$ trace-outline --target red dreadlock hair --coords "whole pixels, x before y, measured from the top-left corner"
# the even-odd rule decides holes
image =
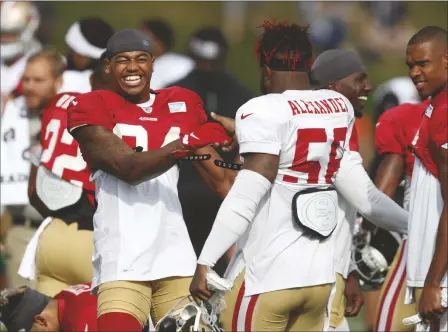
[[[264,33],[257,39],[254,52],[257,56],[258,61],[261,66],[267,65],[274,70],[287,71],[306,71],[310,69],[312,65],[312,45],[307,31],[309,26],[302,26],[295,24],[289,24],[287,20],[277,23],[274,19],[272,22],[266,21],[259,27],[264,28]]]

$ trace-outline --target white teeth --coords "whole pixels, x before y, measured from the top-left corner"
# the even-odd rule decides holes
[[[365,100],[369,99],[365,96],[362,96],[358,97],[358,99],[363,100],[367,101]]]
[[[124,80],[129,81],[135,81],[140,79],[140,76],[129,76],[124,78],[126,79]]]

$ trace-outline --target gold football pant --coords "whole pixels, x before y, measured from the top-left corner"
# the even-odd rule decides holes
[[[342,275],[336,272],[336,290],[333,301],[331,307],[330,323],[330,327],[337,328],[341,324],[344,319],[345,315],[345,298],[344,294],[345,288],[345,281]]]
[[[179,300],[189,294],[189,286],[193,277],[170,277],[162,279],[151,281],[142,282],[138,281],[114,281],[105,283],[99,286],[98,291],[98,317],[104,314],[115,312],[119,312],[129,314],[139,321],[142,327],[147,324],[149,314],[154,325],[173,308]],[[191,301],[189,298],[186,298],[177,305],[178,309]]]
[[[404,302],[406,291],[406,249],[406,240],[403,240],[388,271],[385,281],[382,287],[377,314],[377,318],[375,326],[375,331],[398,331],[396,332],[414,331],[415,325],[405,325],[401,322],[405,318],[417,314],[416,304],[404,304]]]
[[[328,318],[329,312],[327,312],[330,295],[333,284],[328,284],[309,287],[295,288],[269,292],[251,296],[244,296],[245,287],[244,276],[244,271],[237,278],[231,291],[227,293],[224,299],[226,304],[226,309],[222,311],[220,319],[225,331],[322,331],[326,319]]]
[[[41,234],[36,255],[36,266],[37,282],[36,289],[40,292],[52,297],[64,289],[72,285],[91,282],[93,275],[93,270],[92,257],[94,244],[93,243],[93,232],[88,230],[78,230],[78,223],[72,223],[68,225],[60,219],[54,218]]]

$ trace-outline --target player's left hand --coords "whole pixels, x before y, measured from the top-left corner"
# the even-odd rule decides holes
[[[424,322],[428,324],[435,319],[438,319],[448,310],[442,306],[442,302],[440,286],[432,286],[425,283],[418,307],[418,311],[423,319]]]
[[[209,291],[207,287],[206,275],[209,267],[207,266],[198,264],[189,289],[192,296],[197,304],[201,304],[201,301],[206,301],[212,296],[212,292]]]
[[[360,290],[359,283],[356,273],[352,273],[348,275],[346,282],[344,294],[346,298],[346,302],[345,317],[356,317],[364,303],[364,299]]]
[[[184,146],[193,149],[199,149],[209,145],[222,146],[226,146],[232,144],[232,139],[221,125],[217,123],[207,122],[196,130],[190,134],[182,135],[181,141]]]

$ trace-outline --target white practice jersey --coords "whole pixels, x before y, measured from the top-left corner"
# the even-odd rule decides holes
[[[236,114],[236,132],[242,156],[246,153],[266,153],[280,156],[278,175],[271,189],[260,202],[254,219],[246,233],[237,243],[237,252],[226,274],[229,279],[234,279],[242,269],[246,267],[245,282],[246,296],[282,289],[333,283],[335,279],[333,236],[323,239],[305,232],[293,219],[292,208],[292,199],[297,192],[312,188],[326,188],[331,187],[344,151],[349,148],[349,142],[354,122],[354,112],[352,106],[346,98],[337,92],[326,90],[316,91],[287,91],[282,94],[272,94],[252,99],[241,107]]]
[[[423,287],[433,257],[435,241],[438,229],[439,222],[443,207],[443,203],[440,182],[423,164],[420,159],[416,156],[412,178],[411,196],[410,209],[409,226],[407,246],[407,275],[406,284],[410,287]],[[441,283],[441,287],[447,287],[447,273]]]
[[[93,259],[94,271],[93,288],[108,281],[121,280],[149,281],[174,276],[190,276],[194,274],[196,258],[182,214],[181,206],[178,198],[177,185],[179,174],[179,168],[175,166],[163,174],[151,180],[135,185],[128,184],[109,174],[99,170],[93,176],[96,187],[97,210],[94,216],[94,228],[95,253]]]

